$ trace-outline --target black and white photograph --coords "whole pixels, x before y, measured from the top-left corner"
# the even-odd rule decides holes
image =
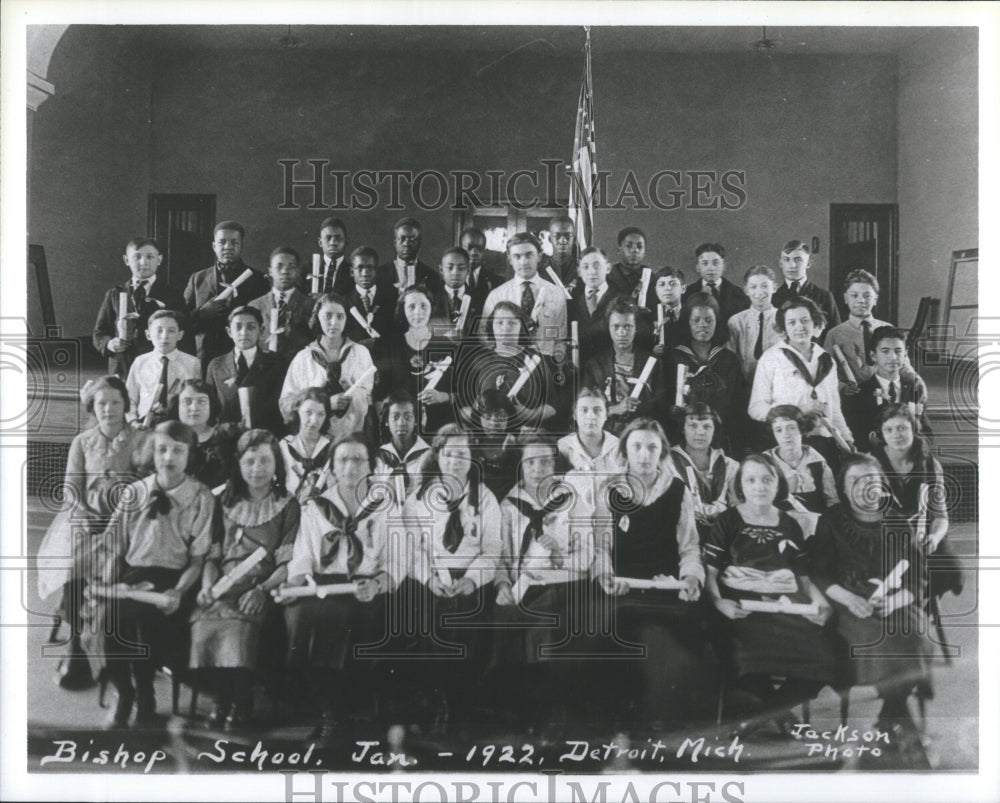
[[[997,9],[974,3],[265,3],[15,3],[3,6],[3,309],[0,318],[3,798],[72,800],[553,801],[997,800],[997,612],[989,523],[992,431],[990,368],[1000,335],[978,249],[989,248],[997,121]]]

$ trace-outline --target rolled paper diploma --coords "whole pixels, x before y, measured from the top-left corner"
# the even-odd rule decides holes
[[[648,589],[671,590],[679,590],[686,587],[685,583],[672,576],[659,579],[654,579],[632,578],[625,577],[617,578],[626,582],[631,589]]]
[[[118,321],[122,322],[128,319],[128,315],[129,293],[124,291],[119,293],[119,312]]]
[[[356,582],[321,585],[312,584],[304,586],[295,586],[273,589],[271,593],[276,601],[309,597],[315,597],[319,599],[325,599],[326,597],[353,594],[357,591],[358,586]]]
[[[745,610],[756,612],[775,613],[796,614],[805,616],[816,615],[820,612],[817,605],[812,603],[793,603],[785,595],[776,600],[740,600],[740,606]]]
[[[809,512],[800,500],[793,494],[789,492],[787,499],[791,507],[798,513],[805,513]]]
[[[649,379],[656,364],[656,357],[650,356],[647,360],[639,377],[630,394],[632,399],[638,399],[642,391]]]
[[[366,369],[350,387],[344,391],[344,396],[353,396],[362,389],[368,390],[364,387],[364,383],[370,378],[374,377],[377,372],[377,368],[373,365]]]
[[[514,399],[527,382],[533,372],[541,362],[541,356],[536,354],[528,357],[518,376],[507,395],[509,399]]]
[[[576,321],[572,321],[570,325],[571,338],[572,360],[575,371],[579,374],[580,369],[579,334],[579,323]]]
[[[251,400],[251,387],[237,387],[238,399],[241,413],[242,423],[248,429],[252,429]]]
[[[515,604],[519,604],[527,590],[533,583],[526,573],[522,572],[518,577],[517,581],[511,586],[511,593]]]
[[[547,271],[554,284],[562,291],[567,300],[572,300],[572,295],[563,283],[558,275],[551,265],[547,267]]]
[[[677,366],[675,406],[682,407],[684,403],[684,388],[687,372],[687,366],[681,364]]]
[[[885,580],[877,581],[877,587],[868,600],[870,603],[875,604],[880,600],[886,598],[888,592],[899,587],[901,583],[903,574],[909,569],[909,563],[907,559],[901,559],[885,578]]]
[[[163,384],[158,382],[153,397],[153,401],[145,416],[144,421],[145,426],[151,426],[153,419],[155,409],[163,390]]]
[[[352,316],[365,330],[371,338],[379,338],[379,333],[372,328],[370,323],[360,311],[357,307],[351,307],[350,311]]]
[[[818,422],[824,426],[830,432],[831,436],[840,450],[846,453],[852,453],[855,451],[848,443],[841,434],[834,426],[828,417],[820,414],[817,418]]]
[[[702,501],[700,497],[700,493],[694,468],[691,466],[686,466],[686,474],[691,495],[694,500],[696,505],[700,505]]]
[[[452,363],[452,359],[451,355],[447,355],[441,360],[434,364],[434,368],[428,376],[426,381],[425,390],[434,390],[445,372]]]
[[[651,268],[642,268],[642,274],[638,302],[638,306],[645,307],[647,296],[652,274]]]
[[[918,509],[915,534],[918,544],[922,544],[926,541],[928,532],[928,507],[929,485],[926,483],[921,483],[918,490]]]
[[[268,350],[274,352],[278,351],[278,342],[279,326],[280,322],[279,315],[277,308],[273,308],[270,313],[270,329],[268,339]]]
[[[439,567],[437,570],[437,575],[440,582],[445,586],[451,586],[452,582],[452,578],[450,573],[447,569],[443,567]]]
[[[663,304],[657,304],[657,327],[659,334],[660,346],[665,345],[665,322]]]
[[[217,301],[226,300],[232,296],[236,295],[236,289],[251,277],[254,272],[248,268],[233,281],[232,284],[224,288],[216,297]]]
[[[466,294],[462,297],[459,315],[455,324],[455,329],[459,332],[463,332],[471,302],[471,296]]]
[[[261,546],[234,567],[232,571],[217,580],[211,588],[212,596],[217,599],[227,592],[255,568],[266,556],[266,550]]]
[[[226,488],[227,483],[223,483],[211,489],[211,493],[215,496],[220,496]]]
[[[312,272],[310,278],[311,283],[310,288],[312,295],[318,295],[320,290],[320,282],[323,277],[321,271],[321,254],[312,254]]]
[[[856,378],[852,370],[840,345],[834,344],[832,349],[837,359],[840,364],[845,376],[850,383],[857,384]]]
[[[400,474],[396,474],[394,477],[394,485],[396,504],[398,507],[402,507],[405,501],[405,482],[404,477]]]

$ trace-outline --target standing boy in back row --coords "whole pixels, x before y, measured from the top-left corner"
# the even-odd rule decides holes
[[[750,307],[750,302],[743,290],[722,276],[726,268],[725,259],[725,249],[721,244],[705,243],[695,249],[696,270],[700,278],[688,286],[683,297],[685,302],[694,294],[704,292],[709,293],[719,305],[719,319],[716,323],[717,327],[726,327],[729,319],[737,313]]]
[[[826,332],[841,323],[840,314],[832,293],[809,280],[807,274],[812,264],[810,247],[800,240],[791,240],[784,245],[780,257],[780,266],[784,280],[776,290],[771,302],[778,310],[788,300],[801,297],[807,298],[815,303],[825,315],[826,327],[816,341],[821,343]]]

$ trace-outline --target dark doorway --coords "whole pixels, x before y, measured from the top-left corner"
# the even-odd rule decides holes
[[[159,272],[165,276],[168,284],[180,290],[184,289],[191,274],[212,264],[215,258],[211,246],[215,218],[216,196],[191,194],[151,194],[149,198],[148,217],[148,235],[157,240],[164,252],[164,260]]]
[[[894,204],[831,204],[830,259],[830,287],[839,306],[842,318],[846,320],[847,311],[843,301],[843,280],[854,269],[864,269],[876,276],[880,286],[879,300],[873,314],[876,318],[898,324],[898,207]]]

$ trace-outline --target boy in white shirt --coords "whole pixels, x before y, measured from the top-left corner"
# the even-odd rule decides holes
[[[202,375],[200,362],[197,357],[177,350],[177,345],[184,335],[177,313],[169,310],[159,310],[150,316],[145,334],[153,347],[153,351],[137,356],[130,369],[126,382],[130,403],[129,417],[131,421],[142,421],[151,411],[155,420],[160,420],[164,417],[171,398],[177,391],[182,381],[188,379],[200,379]]]
[[[763,265],[755,265],[748,269],[744,276],[744,290],[751,303],[751,307],[735,314],[728,321],[730,336],[727,346],[740,357],[744,375],[748,382],[752,383],[757,363],[763,353],[781,339],[774,325],[777,310],[772,303],[772,298],[776,288],[776,275],[770,267]]]

